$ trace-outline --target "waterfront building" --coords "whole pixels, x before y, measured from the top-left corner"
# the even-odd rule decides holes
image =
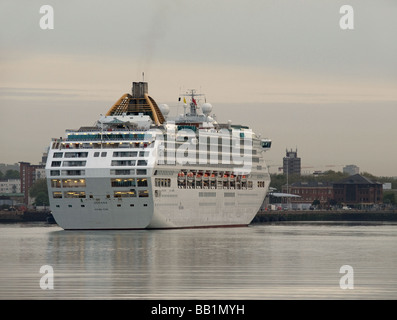
[[[333,198],[333,188],[332,183],[328,182],[323,182],[312,181],[308,182],[296,182],[288,186],[288,191],[286,184],[282,188],[282,192],[289,192],[293,195],[300,196],[286,199],[291,202],[292,208],[305,209],[309,208],[315,200],[318,200],[320,207],[324,207],[328,206],[330,202]]]
[[[288,151],[288,148],[286,151],[286,155],[283,159],[283,174],[287,174],[291,175],[292,174],[296,174],[300,175],[301,173],[301,160],[302,159],[297,156],[297,148],[294,152],[292,149]]]
[[[36,172],[45,168],[45,165],[41,164],[37,165],[32,165],[28,162],[20,162],[20,189],[21,191],[24,195],[24,202],[26,205],[30,205],[31,203],[29,195],[29,190],[34,183],[37,179],[38,174]],[[45,178],[45,175],[42,176],[40,175],[41,178]]]
[[[19,165],[17,163],[13,164],[8,164],[0,163],[0,173],[1,171],[3,175],[5,175],[7,171],[12,170],[19,171]]]
[[[359,174],[359,167],[355,165],[348,165],[343,168],[343,173],[345,173],[351,175]]]
[[[390,182],[385,182],[387,183],[383,183],[383,190],[392,190],[392,183]]]
[[[7,179],[3,180],[0,180],[0,194],[8,194],[13,193],[13,194],[22,192],[21,191],[21,183],[20,179]]]
[[[321,208],[330,205],[332,202],[344,205],[356,207],[363,206],[371,206],[377,204],[381,204],[383,201],[383,185],[380,183],[371,181],[371,180],[358,174],[348,177],[336,182],[296,182],[288,186],[284,185],[282,188],[282,192],[291,193],[289,194],[300,196],[300,198],[293,198],[287,199],[292,204],[292,208],[296,207],[300,209],[306,208],[312,204],[317,199]]]
[[[341,180],[333,184],[334,199],[339,203],[352,206],[365,205],[371,205],[378,204],[382,203],[383,199],[383,188],[381,183],[371,181],[371,180],[358,174],[356,174]]]

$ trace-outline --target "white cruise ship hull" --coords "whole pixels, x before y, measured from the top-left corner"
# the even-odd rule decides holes
[[[270,178],[263,159],[249,175],[224,178],[223,175],[228,169],[207,168],[190,166],[161,166],[156,165],[156,152],[158,144],[154,145],[149,157],[147,166],[142,169],[146,175],[137,175],[138,169],[128,169],[127,173],[136,173],[131,175],[116,176],[111,174],[122,168],[109,166],[117,149],[106,149],[103,157],[94,157],[95,149],[78,149],[79,154],[86,154],[84,168],[64,167],[69,164],[68,151],[50,150],[49,157],[46,168],[51,210],[58,225],[67,230],[84,229],[114,229],[179,228],[232,226],[241,226],[250,224],[263,202],[270,182]],[[207,172],[209,177],[182,178],[178,175],[181,171],[200,173]],[[52,167],[61,153],[63,157],[59,169]],[[130,190],[134,190],[131,197],[118,197]],[[131,184],[125,187],[118,185],[126,182]],[[79,174],[79,176],[68,176],[71,174]]]
[[[262,200],[247,199],[246,194],[242,193],[218,190],[206,191],[217,195],[210,198],[199,197],[199,192],[192,195],[189,194],[189,190],[182,192],[178,191],[179,196],[175,197],[173,201],[159,201],[155,203],[153,218],[147,228],[176,228],[199,227],[216,227],[239,226],[246,226],[251,222],[257,213],[263,201],[264,194],[262,194],[263,198],[259,195],[256,197]],[[234,198],[224,197],[225,193],[234,194]],[[171,191],[167,194],[167,197],[176,193]],[[257,194],[251,193],[253,197]]]
[[[148,179],[148,184],[145,188],[148,192],[148,197],[114,198],[115,189],[110,186],[111,175],[101,178],[93,177],[85,177],[85,198],[56,198],[50,197],[50,204],[53,215],[58,225],[66,230],[85,229],[146,229],[215,227],[242,226],[250,224],[265,199],[268,182],[264,188],[253,187],[258,183],[254,179],[252,189],[239,190],[233,189],[212,189],[208,188],[190,189],[184,189],[178,188],[177,169],[173,177],[156,175]],[[155,187],[155,179],[170,179],[170,187]],[[105,169],[95,168],[85,168],[87,176],[94,175],[98,171],[110,171]],[[48,179],[48,186],[51,193],[59,189],[51,187],[51,179]],[[161,172],[161,170],[150,169],[151,172]],[[66,180],[64,176],[60,180]],[[51,168],[46,168],[50,172]],[[142,189],[138,187],[138,192]]]
[[[80,209],[79,207],[81,202],[77,202],[71,207],[52,211],[55,220],[59,226],[66,230],[73,230],[80,229],[84,230],[97,229],[147,229],[217,227],[246,226],[252,221],[258,211],[262,201],[251,202],[244,198],[238,199],[234,202],[224,202],[222,198],[223,196],[221,192],[217,192],[220,197],[214,201],[204,202],[199,200],[186,202],[183,198],[175,197],[175,202],[161,202],[154,204],[152,200],[144,203],[149,205],[143,208],[128,208],[129,204],[122,201],[102,201],[89,203],[89,201],[84,201],[85,207]],[[142,201],[138,201],[134,204],[137,207],[145,205]],[[121,207],[116,206],[121,203]],[[242,196],[237,194],[238,197]]]

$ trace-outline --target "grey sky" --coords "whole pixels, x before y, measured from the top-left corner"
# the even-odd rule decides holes
[[[94,123],[100,113],[104,113],[123,94],[130,91],[131,82],[139,80],[144,70],[151,96],[159,103],[169,103],[173,112],[178,112],[176,105],[178,95],[184,88],[196,88],[205,93],[220,121],[244,122],[260,133],[273,139],[273,150],[267,155],[274,168],[281,164],[286,148],[297,148],[303,166],[321,170],[326,165],[340,165],[331,168],[341,170],[343,165],[356,163],[362,170],[381,175],[397,175],[397,152],[393,146],[397,131],[397,42],[394,37],[397,26],[397,2],[393,0],[307,1],[283,0],[209,0],[75,1],[21,1],[1,0],[0,7],[0,143],[2,151],[0,162],[11,163],[19,161],[38,162],[51,137],[63,135],[64,129]],[[45,4],[53,5],[55,15],[55,30],[41,30],[39,8]],[[341,30],[339,26],[339,8],[346,3],[354,8],[354,30]]]

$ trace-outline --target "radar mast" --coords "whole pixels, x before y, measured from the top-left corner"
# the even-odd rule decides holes
[[[180,95],[184,97],[189,97],[191,98],[190,105],[190,114],[187,115],[194,116],[198,115],[197,110],[199,107],[197,102],[198,98],[196,101],[195,97],[202,96],[204,96],[204,94],[197,94],[195,89],[191,89],[187,91],[187,93]],[[186,103],[186,101],[184,98],[184,102]]]

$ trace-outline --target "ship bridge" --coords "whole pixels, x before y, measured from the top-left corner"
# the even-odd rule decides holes
[[[127,93],[122,96],[107,112],[106,116],[117,116],[128,115],[137,116],[141,114],[149,116],[156,125],[160,125],[164,123],[165,119],[160,109],[154,99],[148,95],[148,82],[133,82],[132,87],[132,95]]]

